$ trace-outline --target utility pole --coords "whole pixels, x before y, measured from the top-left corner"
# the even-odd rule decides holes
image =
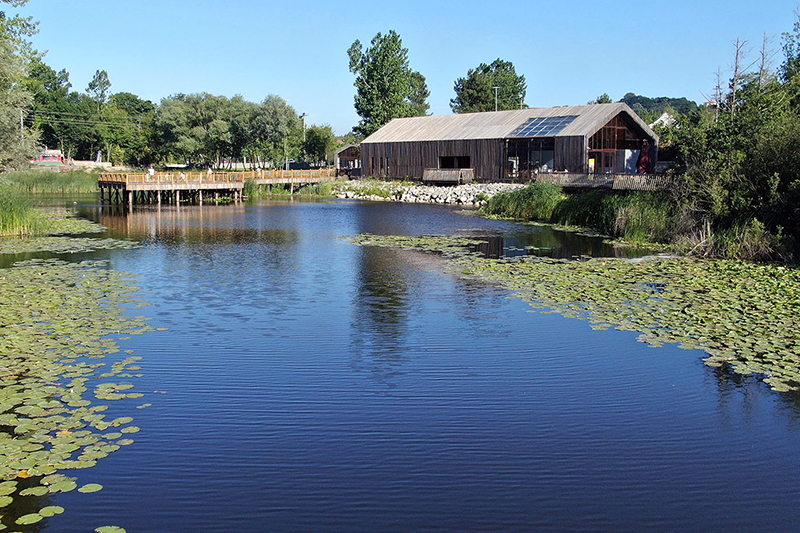
[[[499,88],[498,86],[494,86],[493,88],[495,92],[495,112],[498,111],[498,92]]]
[[[305,147],[306,139],[306,120],[305,120],[308,114],[304,113],[299,117],[302,119],[303,123],[303,161],[305,161],[306,153]]]

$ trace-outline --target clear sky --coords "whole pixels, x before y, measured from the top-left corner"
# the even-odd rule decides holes
[[[449,114],[454,82],[479,64],[499,58],[512,62],[528,82],[527,105],[535,107],[583,104],[605,92],[618,101],[627,91],[647,96],[685,97],[699,102],[712,93],[718,68],[727,80],[733,62],[734,40],[747,40],[751,59],[755,61],[765,32],[777,52],[775,66],[782,61],[780,33],[793,30],[797,0],[659,1],[543,1],[409,0],[393,2],[284,0],[182,0],[31,0],[20,12],[40,21],[40,33],[33,38],[36,48],[48,51],[44,61],[56,70],[67,69],[74,90],[83,91],[98,68],[108,72],[112,92],[130,92],[157,103],[171,94],[204,92],[231,97],[237,94],[257,103],[271,93],[283,97],[300,113],[308,113],[308,124],[330,124],[338,135],[346,133],[359,119],[353,108],[354,88],[346,51],[357,38],[366,46],[377,32],[397,31],[409,52],[410,66],[427,77],[432,114]]]

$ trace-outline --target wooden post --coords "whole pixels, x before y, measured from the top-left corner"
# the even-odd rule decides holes
[[[198,195],[199,203],[202,207],[203,203],[203,195],[202,190],[198,190]]]
[[[128,191],[128,204],[129,208],[132,208],[133,202],[133,191]]]

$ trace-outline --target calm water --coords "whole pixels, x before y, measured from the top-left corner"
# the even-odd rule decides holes
[[[144,313],[169,331],[138,336],[120,344],[142,358],[136,388],[152,406],[131,413],[141,430],[135,442],[86,471],[75,471],[81,482],[101,482],[105,490],[89,495],[70,493],[52,499],[68,511],[48,521],[46,531],[82,532],[113,523],[133,532],[232,532],[551,531],[664,532],[795,531],[800,518],[800,409],[795,397],[773,393],[753,379],[738,379],[702,365],[702,352],[646,347],[627,332],[593,331],[587,322],[534,312],[506,292],[443,273],[438,258],[418,253],[348,245],[340,237],[365,232],[388,234],[490,234],[498,237],[489,253],[525,253],[525,246],[558,256],[613,254],[598,241],[539,228],[466,216],[441,206],[328,202],[166,209],[116,216],[87,205],[78,208],[112,228],[114,235],[144,240],[143,249],[92,254],[110,259],[114,268],[135,274],[151,305]]]

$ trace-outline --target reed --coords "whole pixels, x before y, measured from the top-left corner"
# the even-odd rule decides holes
[[[0,236],[23,236],[45,232],[49,226],[49,222],[44,213],[36,208],[28,195],[14,185],[0,184]]]
[[[14,184],[22,190],[32,194],[41,193],[59,194],[78,193],[93,193],[98,191],[98,174],[81,171],[58,172],[49,170],[30,170],[26,171],[20,171],[3,174],[5,181]]]

